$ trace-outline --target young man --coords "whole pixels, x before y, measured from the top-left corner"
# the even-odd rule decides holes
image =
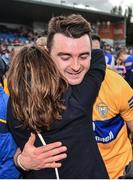
[[[93,124],[97,142],[106,166],[109,174],[110,178],[117,178],[122,175],[125,167],[132,158],[132,148],[130,142],[128,138],[126,124],[133,132],[133,91],[124,80],[124,79],[114,72],[107,69],[106,72],[105,79],[102,84],[98,97],[94,106],[93,113]],[[54,38],[50,41],[51,36],[48,37],[48,48],[51,55],[54,59],[60,71],[66,78],[70,84],[75,85],[82,82],[82,76],[81,76],[84,71],[83,65],[86,54],[81,54],[82,60],[79,55],[86,46],[87,48],[87,44],[85,44],[85,40],[69,38],[63,36],[63,35],[59,33],[54,35]],[[45,158],[41,158],[42,156],[44,157],[48,156],[50,160],[50,155],[54,152],[59,152],[58,149],[54,149],[52,145],[48,148],[53,149],[52,153],[49,151],[44,153],[38,149],[34,147],[35,137],[36,136],[32,135],[25,147],[22,153],[21,158],[21,164],[28,169],[39,169],[43,168],[48,167]],[[49,163],[49,167],[58,167],[53,163]],[[61,17],[56,20],[61,21]],[[73,62],[70,67],[69,62]],[[34,151],[31,154],[31,149]],[[51,32],[55,33],[53,32],[51,27]],[[36,156],[36,160],[31,160],[35,159]],[[61,157],[60,155],[57,157]],[[62,42],[64,43],[57,43]]]
[[[44,128],[41,134],[48,144],[57,140],[62,142],[67,148],[67,158],[62,161],[62,167],[58,170],[61,178],[84,178],[90,178],[95,179],[104,178],[108,178],[107,172],[101,157],[96,143],[92,125],[92,108],[105,73],[105,63],[104,56],[101,50],[97,50],[92,59],[93,68],[90,68],[91,58],[91,50],[90,25],[81,15],[71,15],[67,17],[63,16],[52,18],[49,24],[49,32],[47,40],[47,47],[50,55],[57,66],[59,71],[65,78],[71,86],[65,96],[65,102],[66,108],[60,121],[53,123],[48,132]],[[12,88],[12,83],[10,83],[10,99],[8,107],[8,122],[17,143],[22,150],[30,135],[30,130],[25,128],[21,122],[20,118],[14,118],[12,108],[11,100],[14,99]],[[55,173],[53,169],[43,169],[39,171],[31,171],[27,172],[22,176],[25,178],[55,178]],[[49,166],[59,159],[50,156],[52,150],[52,155],[55,149],[52,149],[47,153],[48,146],[47,144],[43,150],[45,149],[44,161],[42,161],[45,165],[49,163]],[[18,80],[17,76],[12,76],[16,77],[16,81],[11,77],[13,71],[15,74],[14,67],[11,64],[12,69],[9,73],[10,81],[18,82],[17,85],[22,85],[22,81]],[[27,49],[26,57],[20,53],[20,58],[17,59],[19,64],[19,59],[23,59],[27,57],[30,61],[33,56],[29,56]],[[23,167],[22,157],[23,159],[23,154],[18,156],[18,162]],[[40,141],[37,136],[36,141],[36,146],[41,146]],[[27,75],[26,81],[35,76]],[[32,80],[28,83],[23,83],[32,85]],[[36,67],[35,72],[41,69]],[[41,86],[41,80],[36,82],[40,82],[39,87]],[[93,62],[94,58],[96,61],[95,65]],[[38,87],[37,83],[34,91]],[[25,74],[22,68],[21,72]],[[30,162],[29,167],[33,165]],[[31,51],[32,54],[35,51]],[[19,67],[21,69],[21,63]],[[17,89],[21,89],[17,86]],[[43,98],[40,100],[43,102]],[[27,157],[25,163],[28,160]],[[36,161],[36,158],[32,158]],[[33,93],[29,94],[32,96]],[[22,77],[20,73],[19,76]]]

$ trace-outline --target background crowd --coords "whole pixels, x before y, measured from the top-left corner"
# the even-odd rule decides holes
[[[3,59],[6,64],[8,64],[14,54],[15,50],[26,44],[33,44],[41,37],[47,37],[47,30],[44,30],[44,32],[32,32],[34,31],[30,28],[24,27],[15,28],[15,29],[7,27],[6,25],[0,25],[0,58]],[[115,45],[113,46],[104,41],[96,34],[97,35],[93,35],[94,39],[96,38],[96,41],[98,41],[98,48],[104,49],[103,50],[105,54],[106,63],[113,69],[125,78],[126,73],[129,68],[126,67],[126,61],[128,56],[130,56],[131,65],[133,61],[133,47],[124,47],[119,44],[120,45]],[[126,54],[127,55],[124,59],[119,57],[120,52],[122,52]],[[130,64],[130,69],[132,69],[132,64],[131,66]],[[132,83],[131,86],[132,87],[133,87]],[[44,43],[42,42],[41,42],[42,44]]]

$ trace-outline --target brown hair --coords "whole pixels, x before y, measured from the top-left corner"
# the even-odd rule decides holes
[[[101,42],[101,39],[99,35],[97,34],[92,34],[91,37],[92,40],[96,40],[100,42]]]
[[[63,100],[63,94],[67,87],[67,83],[61,76],[54,63],[46,51],[42,50],[38,47],[34,46],[28,47],[26,46],[21,49],[12,60],[8,75],[8,86],[11,98],[14,116],[23,122],[24,126],[27,126],[33,129],[40,130],[44,128],[49,128],[52,121],[56,119],[57,120],[61,119],[61,114],[65,108]]]
[[[68,16],[60,16],[54,17],[49,21],[48,28],[47,46],[47,47],[50,53],[51,49],[51,48],[53,44],[53,38],[56,33],[60,33],[68,37],[75,38],[79,38],[84,35],[87,34],[90,38],[91,27],[89,22],[80,15],[76,14],[72,14]]]
[[[36,45],[41,48],[43,49],[47,49],[46,48],[47,37],[43,36],[41,37],[39,37],[36,41]]]
[[[124,47],[120,49],[117,54],[116,58],[119,59],[119,57],[123,54],[127,54],[127,49],[128,48]]]

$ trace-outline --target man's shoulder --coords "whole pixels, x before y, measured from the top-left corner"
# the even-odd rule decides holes
[[[125,81],[124,78],[120,75],[114,70],[108,67],[106,69],[105,79],[108,78],[112,81],[123,81],[121,82]],[[111,78],[112,78],[112,79],[111,80]]]
[[[101,49],[92,49],[92,55],[94,55],[98,53],[103,53],[105,52]]]
[[[114,92],[119,92],[119,90],[125,86],[128,86],[128,84],[123,77],[113,70],[108,68],[106,68],[106,71],[104,80],[102,84],[102,87],[107,87],[105,88],[109,91],[110,89],[110,91],[112,90]]]

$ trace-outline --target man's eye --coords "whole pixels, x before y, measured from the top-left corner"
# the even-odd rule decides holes
[[[88,58],[90,56],[88,55],[84,55],[80,56],[81,60],[82,58],[83,60]]]
[[[61,59],[65,61],[65,60],[69,60],[70,58],[70,56],[63,55],[65,56],[61,56]]]

